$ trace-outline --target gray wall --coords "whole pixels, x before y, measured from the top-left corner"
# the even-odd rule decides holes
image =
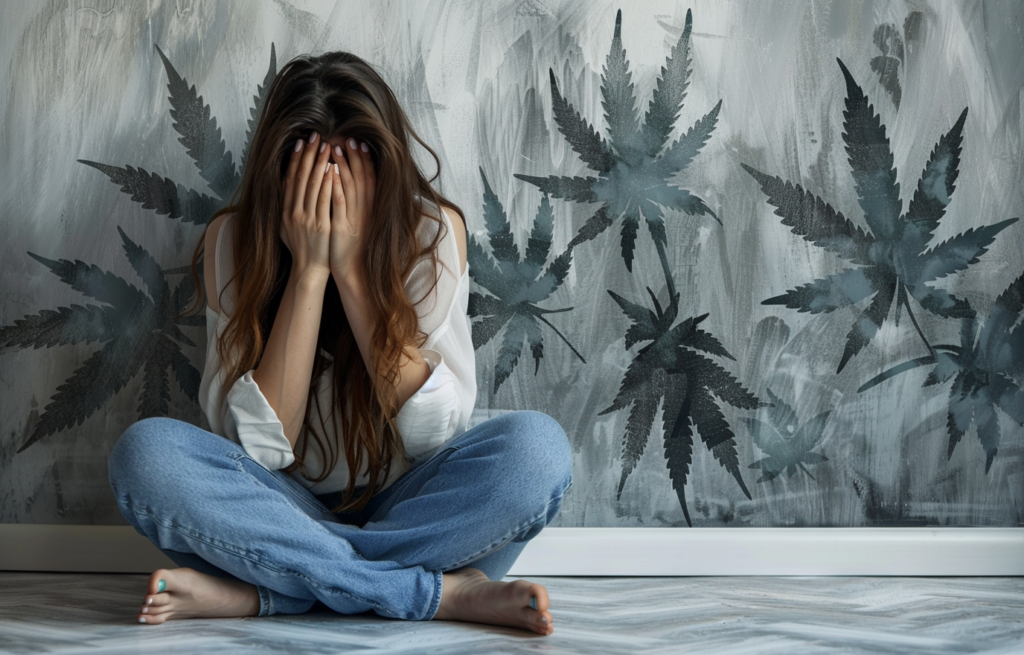
[[[573,310],[543,315],[550,325],[518,315],[477,350],[480,420],[490,411],[532,407],[558,418],[576,449],[575,481],[556,526],[686,526],[679,486],[693,526],[1021,525],[1024,521],[1023,328],[1013,332],[1024,270],[1024,224],[981,229],[1024,214],[1021,136],[1024,125],[1024,10],[1018,2],[596,2],[541,0],[497,2],[6,2],[0,23],[0,222],[0,346],[0,523],[123,524],[106,482],[106,453],[141,410],[203,423],[189,395],[188,366],[167,358],[168,396],[144,395],[142,372],[113,394],[97,392],[122,376],[123,366],[96,365],[83,387],[47,411],[53,396],[107,341],[82,339],[125,330],[114,308],[65,284],[29,252],[65,266],[79,287],[111,299],[116,283],[85,266],[94,265],[145,291],[117,229],[152,255],[174,290],[202,227],[146,208],[104,173],[77,160],[144,169],[174,182],[141,189],[166,203],[191,189],[217,199],[179,139],[169,112],[168,76],[155,45],[209,106],[237,166],[255,93],[266,75],[273,42],[278,66],[303,51],[350,50],[379,66],[421,133],[442,157],[441,190],[467,210],[470,232],[480,242],[473,291],[485,297],[515,292],[511,277],[485,280],[478,273],[495,243],[487,231],[483,173],[507,215],[514,244],[524,253],[543,193],[524,176],[595,176],[556,125],[548,70],[553,69],[561,94],[608,143],[601,88],[618,10],[640,120],[692,8],[689,89],[669,141],[682,137],[722,100],[706,145],[670,181],[700,198],[719,219],[649,204],[636,234],[631,272],[621,252],[622,217],[592,239],[567,247],[602,204],[555,197],[549,265],[565,279],[535,307]],[[847,89],[839,58],[884,124],[905,213],[934,147],[967,107],[954,192],[948,196],[954,158],[921,189],[949,203],[928,245],[976,230],[924,262],[949,275],[933,281],[918,269],[886,268],[884,260],[857,263],[823,247],[821,232],[834,224],[791,205],[789,222],[805,219],[804,232],[794,233],[744,166],[801,186],[840,212],[857,228],[868,230],[843,139]],[[848,335],[875,297],[854,285],[822,286],[801,302],[833,304],[834,311],[813,313],[763,301],[864,263],[876,288],[908,289],[906,308],[881,307],[884,322],[837,373]],[[608,291],[636,305],[670,304],[665,272],[646,220],[652,209],[666,222],[664,256],[679,296],[677,324],[707,314],[698,331],[624,343],[630,321]],[[632,396],[655,420],[629,427],[630,406],[607,412],[632,364]],[[886,153],[868,118],[853,137],[862,169]],[[630,184],[649,189],[648,167],[626,171],[601,199],[623,204]],[[205,343],[202,327],[183,325],[176,348],[199,368]],[[495,392],[495,371],[511,369],[500,344],[513,328],[520,335],[517,364]],[[931,286],[969,302],[958,310],[928,310]],[[922,365],[858,392],[879,373],[915,359]],[[970,362],[975,335],[1003,349]],[[522,336],[544,338],[539,365]],[[495,311],[496,301],[473,301],[476,311]],[[965,433],[948,454],[958,420]],[[636,463],[620,491],[624,467]],[[46,422],[66,427],[44,435]]]

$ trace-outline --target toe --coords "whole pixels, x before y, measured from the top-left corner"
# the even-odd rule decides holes
[[[154,595],[168,590],[171,584],[172,573],[166,569],[158,569],[152,573],[148,581],[148,593]]]
[[[171,596],[167,593],[161,593],[159,594],[155,594],[147,595],[144,600],[144,606],[153,607],[158,607],[168,605],[171,601]]]

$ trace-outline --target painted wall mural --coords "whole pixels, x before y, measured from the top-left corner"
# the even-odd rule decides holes
[[[514,408],[545,410],[566,428],[576,452],[574,484],[555,526],[1024,526],[1024,173],[1024,8],[1017,3],[805,0],[786,3],[557,1],[328,3],[51,2],[7,7],[0,46],[2,105],[0,211],[7,238],[0,242],[0,522],[123,524],[106,484],[106,455],[126,426],[144,416],[171,416],[206,426],[196,400],[205,345],[204,316],[181,316],[194,291],[186,265],[210,215],[232,198],[268,88],[281,63],[303,52],[349,50],[375,63],[442,162],[440,188],[468,212],[473,338],[480,384],[474,423]]]

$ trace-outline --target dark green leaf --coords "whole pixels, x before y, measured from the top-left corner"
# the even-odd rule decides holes
[[[556,198],[572,200],[578,202],[597,202],[598,199],[591,186],[598,181],[596,177],[576,177],[556,176],[540,177],[521,174],[517,174],[513,176],[536,186],[544,193]]]
[[[962,141],[962,132],[968,112],[966,107],[951,130],[942,136],[934,148],[918,182],[916,190],[908,208],[906,220],[916,226],[926,238],[930,239],[945,212],[946,206],[950,203],[956,180],[958,176]]]
[[[121,191],[131,196],[132,200],[141,204],[143,209],[153,209],[157,215],[166,215],[173,219],[181,218],[184,222],[202,225],[206,225],[213,214],[222,206],[222,202],[178,184],[167,178],[161,177],[155,173],[150,173],[143,169],[129,166],[122,168],[80,159],[78,161],[103,172],[116,184],[121,185]]]
[[[896,291],[895,284],[883,287],[877,292],[869,305],[860,316],[847,336],[847,342],[837,373],[841,372],[851,357],[855,355],[870,341],[881,326],[888,313]]]
[[[41,347],[107,341],[114,338],[119,318],[113,308],[90,305],[83,306],[73,304],[69,307],[60,307],[55,310],[42,310],[38,315],[28,316],[15,321],[13,325],[0,327],[0,349],[33,347],[37,349]]]
[[[514,314],[508,322],[501,345],[498,352],[495,367],[495,374],[494,393],[496,393],[501,384],[511,375],[518,361],[526,335],[528,318],[520,314]]]
[[[135,316],[151,311],[152,303],[142,291],[118,277],[93,265],[88,265],[78,259],[74,262],[66,260],[53,261],[29,252],[30,256],[46,266],[64,282],[76,290],[88,296],[114,306],[119,312],[127,316]]]
[[[871,238],[821,199],[806,191],[801,187],[764,174],[742,163],[742,168],[755,178],[768,198],[768,202],[776,208],[775,214],[783,218],[781,222],[806,240],[856,263],[866,263],[870,262],[865,252],[872,242]]]
[[[689,52],[689,42],[692,29],[692,13],[688,8],[683,30],[678,41],[672,49],[657,81],[643,124],[643,139],[647,155],[653,157],[659,153],[667,140],[681,109],[689,82],[690,65]]]
[[[817,313],[830,312],[842,307],[857,303],[875,292],[873,281],[874,275],[869,276],[871,269],[846,269],[840,273],[823,278],[786,292],[785,294],[762,301],[763,305],[782,305],[803,312]]]
[[[661,401],[665,380],[664,372],[660,369],[655,369],[648,383],[633,398],[634,402],[627,420],[622,452],[622,462],[623,468],[617,492],[617,501],[621,496],[622,490],[627,479],[638,463],[646,447],[658,407]]]
[[[169,290],[160,267],[150,254],[131,240],[118,225],[117,230],[121,237],[126,255],[133,268],[146,285],[152,298],[156,304],[162,304],[169,300]]]
[[[554,117],[560,131],[578,155],[590,168],[600,172],[606,172],[611,169],[614,159],[603,140],[582,116],[563,98],[558,89],[553,70],[549,68],[550,83],[552,95]]]
[[[640,139],[639,120],[636,110],[636,100],[625,50],[621,40],[621,29],[622,17],[620,8],[617,13],[613,39],[601,78],[602,107],[604,108],[610,142],[620,157],[628,161],[636,159],[642,152]]]
[[[861,88],[856,83],[841,60],[837,60],[846,80],[847,95],[843,138],[858,194],[858,199],[868,225],[876,239],[889,240],[895,236],[896,226],[901,214],[901,204],[892,155],[885,129]]]
[[[172,108],[170,112],[175,130],[182,135],[178,142],[183,144],[199,169],[201,176],[210,184],[210,188],[223,200],[229,199],[238,183],[237,175],[230,151],[226,152],[225,145],[215,118],[211,117],[210,108],[197,93],[194,86],[189,87],[187,81],[180,76],[158,46],[154,46],[162,60],[169,80],[168,87],[170,94],[169,98]]]
[[[692,526],[685,498],[685,487],[692,459],[693,433],[690,422],[691,406],[690,388],[685,374],[667,376],[663,413],[664,433],[664,451],[670,478],[688,526]]]
[[[703,117],[683,135],[669,147],[656,163],[657,170],[663,173],[662,177],[667,177],[678,171],[685,170],[708,141],[717,124],[717,120],[722,104],[721,99],[710,112]]]
[[[536,280],[547,260],[552,242],[553,220],[553,212],[547,196],[543,196],[527,245],[524,260],[524,277],[529,280]]]
[[[149,349],[149,341],[136,342],[118,338],[110,341],[88,358],[56,392],[46,407],[31,436],[16,452],[22,452],[41,438],[74,425],[80,425],[124,386],[142,367]]]

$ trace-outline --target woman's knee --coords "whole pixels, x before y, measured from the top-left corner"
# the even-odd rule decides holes
[[[544,413],[532,410],[518,410],[501,416],[505,424],[502,431],[508,445],[508,456],[519,462],[535,475],[542,475],[550,484],[568,486],[572,480],[573,458],[572,449],[565,431],[555,419]]]
[[[145,418],[134,423],[121,435],[108,456],[108,475],[111,486],[127,487],[136,476],[151,478],[155,470],[161,468],[174,470],[182,464],[175,461],[189,451],[182,447],[180,436],[183,427],[189,424],[173,419],[161,417]]]

